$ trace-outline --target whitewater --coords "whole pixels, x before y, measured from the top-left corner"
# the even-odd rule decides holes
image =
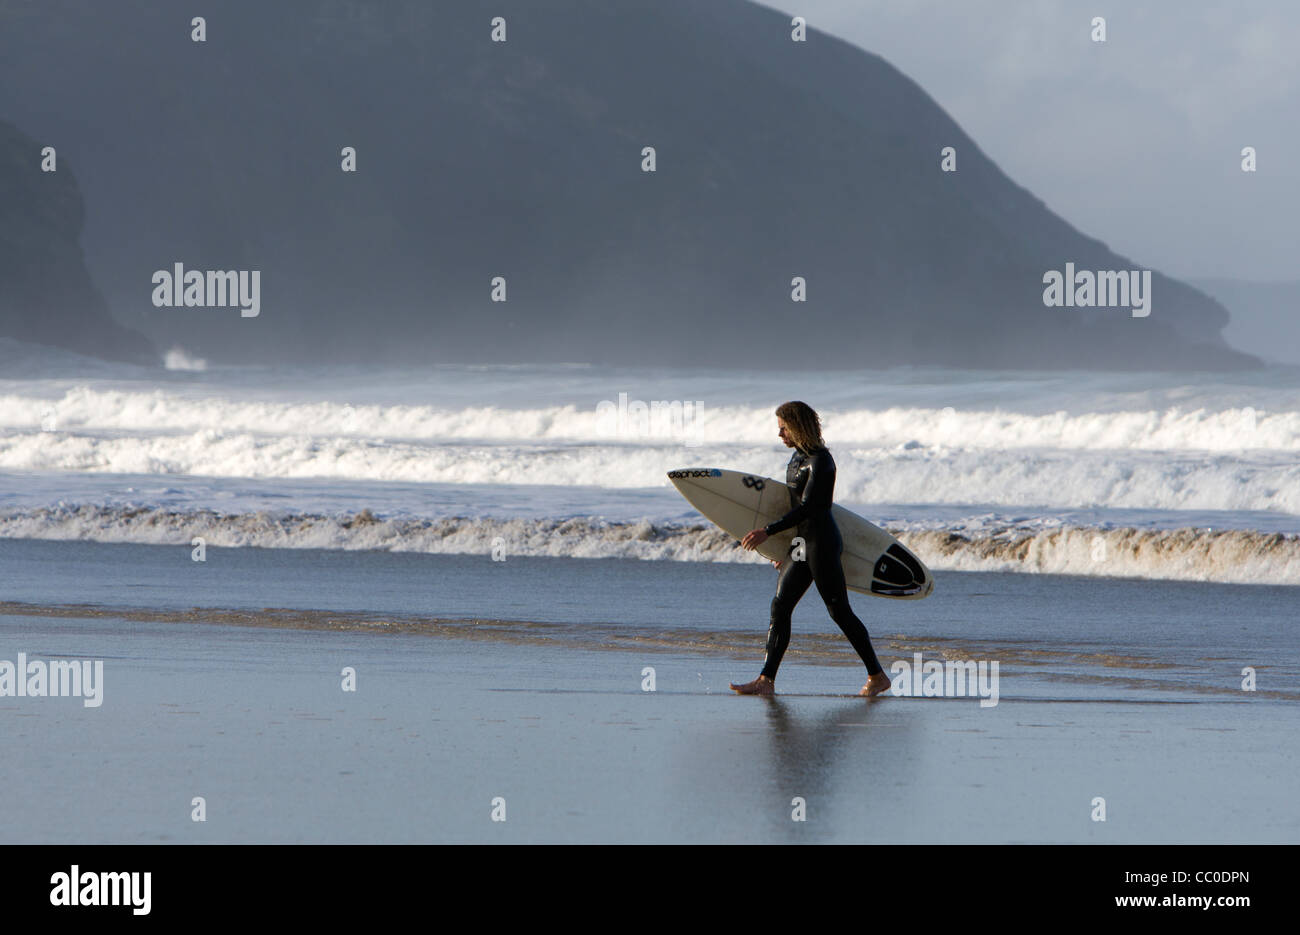
[[[838,468],[836,500],[896,533],[934,569],[1032,572],[1268,584],[1300,584],[1300,368],[1276,366],[1243,374],[950,371],[918,368],[822,373],[620,368],[599,365],[433,366],[419,370],[344,367],[301,369],[208,366],[177,353],[166,370],[112,364],[0,340],[0,537],[183,545],[200,536],[209,546],[409,551],[689,561],[759,561],[698,516],[666,482],[668,469],[714,465],[781,477],[788,452],[776,438],[775,405],[799,398],[819,409]]]

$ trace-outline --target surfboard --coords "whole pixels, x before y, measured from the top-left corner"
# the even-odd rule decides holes
[[[750,531],[765,526],[786,514],[795,505],[794,490],[781,480],[730,470],[711,468],[685,468],[667,472],[669,480],[691,505],[717,526],[740,541]],[[892,535],[849,510],[834,504],[831,511],[844,543],[842,562],[848,589],[861,593],[893,599],[921,599],[933,592],[934,580],[926,565]],[[770,537],[756,550],[763,556],[780,562],[788,553],[797,530],[791,529]]]

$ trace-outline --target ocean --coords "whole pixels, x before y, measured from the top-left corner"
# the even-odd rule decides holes
[[[12,796],[4,842],[390,841],[641,842],[1293,842],[1300,838],[1290,785],[1300,724],[1300,643],[1294,634],[1300,566],[1300,369],[1277,367],[1247,374],[961,373],[915,369],[825,374],[643,370],[595,366],[433,366],[417,372],[351,368],[290,371],[210,366],[174,354],[165,373],[0,343],[0,688],[5,660],[96,660],[104,665],[97,705],[68,697],[0,696],[0,728],[18,756],[0,759],[0,783]],[[838,466],[837,501],[893,531],[934,570],[936,592],[921,602],[851,596],[896,687],[875,700],[855,697],[866,673],[813,591],[799,605],[775,700],[734,696],[727,682],[753,679],[760,666],[775,572],[704,521],[667,483],[668,469],[712,465],[780,477],[789,453],[777,439],[774,406],[793,397],[818,408]],[[992,672],[995,695],[919,678],[935,663]],[[208,821],[193,818],[196,795],[212,810]]]
[[[759,561],[712,528],[667,484],[666,471],[689,466],[727,467],[782,478],[788,452],[777,439],[774,406],[791,397],[818,408],[838,469],[836,500],[904,539],[934,570],[994,571],[1265,584],[1300,584],[1300,368],[1279,366],[1247,374],[995,373],[914,369],[816,374],[632,369],[596,366],[434,366],[418,371],[222,368],[158,371],[98,363],[90,376],[78,359],[52,352],[47,362],[22,357],[12,344],[0,350],[0,537],[180,544],[200,535],[209,545],[484,554],[677,561]]]

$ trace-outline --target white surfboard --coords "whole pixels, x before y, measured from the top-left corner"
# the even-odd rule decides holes
[[[668,472],[668,477],[680,493],[707,518],[739,541],[748,533],[783,517],[795,505],[794,490],[782,481],[736,471],[711,468],[686,468]],[[842,563],[848,588],[857,592],[895,599],[921,599],[933,592],[934,580],[926,566],[893,536],[859,516],[835,504],[831,511],[844,543]],[[788,552],[797,530],[791,529],[770,537],[756,551],[770,559],[781,561]]]

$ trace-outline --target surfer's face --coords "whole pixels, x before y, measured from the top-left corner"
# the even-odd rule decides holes
[[[778,418],[779,436],[785,445],[792,448],[796,446],[790,435],[783,419]]]

